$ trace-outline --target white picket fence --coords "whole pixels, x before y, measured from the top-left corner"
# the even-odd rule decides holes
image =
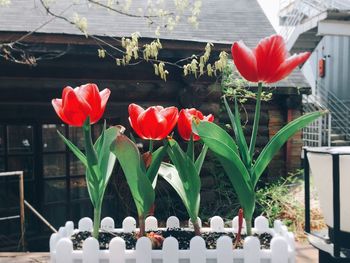
[[[268,221],[265,217],[260,216],[255,219],[253,233],[270,233],[273,237],[271,243],[271,249],[260,249],[260,242],[258,238],[253,236],[245,238],[243,249],[233,249],[231,237],[226,236],[220,237],[217,242],[217,249],[206,249],[204,240],[200,237],[196,236],[190,242],[190,249],[186,250],[178,250],[178,241],[173,237],[168,237],[164,241],[162,250],[152,250],[151,241],[146,237],[142,237],[137,241],[135,250],[126,250],[124,240],[119,237],[113,238],[109,244],[109,250],[99,250],[99,245],[97,240],[91,237],[84,241],[82,250],[73,250],[73,245],[70,239],[71,235],[80,231],[92,231],[93,224],[91,219],[86,217],[81,219],[78,224],[78,229],[74,230],[74,224],[70,221],[56,233],[52,234],[50,241],[50,249],[51,263],[243,263],[295,263],[295,258],[294,235],[278,220],[274,221],[274,228],[269,228]],[[130,233],[138,230],[136,227],[136,220],[131,217],[125,218],[122,224],[122,228],[115,229],[114,219],[107,217],[101,221],[101,231]],[[225,229],[223,218],[216,216],[211,219],[209,228],[202,228],[203,232],[211,231],[214,232],[232,232],[237,233],[238,225],[238,219],[236,216],[232,221],[232,227]],[[148,217],[146,220],[146,231],[154,231],[165,228],[158,228],[158,223],[156,217]],[[178,217],[169,217],[166,224],[167,228],[177,228],[181,226]],[[190,220],[187,229],[193,228]],[[245,233],[245,221],[243,231]]]

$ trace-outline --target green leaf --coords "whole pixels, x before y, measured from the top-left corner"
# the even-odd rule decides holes
[[[246,140],[243,131],[240,118],[237,101],[235,97],[235,116],[232,112],[227,101],[225,95],[223,99],[229,117],[234,131],[236,140],[243,163],[248,167],[251,165],[251,160]]]
[[[193,136],[191,133],[190,140],[188,142],[187,149],[186,153],[191,160],[194,161],[194,145]]]
[[[87,118],[82,128],[83,128],[83,132],[85,145],[85,151],[88,165],[92,167],[97,166],[98,164],[98,160],[96,152],[93,146],[91,135],[91,130],[90,119],[88,116]]]
[[[189,205],[187,200],[187,196],[184,187],[178,172],[174,165],[168,163],[162,162],[159,169],[158,174],[159,175],[169,183],[177,193],[178,194],[187,210],[189,209]]]
[[[183,186],[185,192],[186,200],[187,201],[183,200],[184,204],[185,205],[191,219],[196,220],[198,216],[200,199],[200,188],[201,184],[199,175],[195,166],[195,165],[191,159],[181,148],[175,140],[171,139],[170,138],[169,143],[168,153],[170,158],[177,170]]]
[[[205,144],[204,144],[202,148],[201,152],[198,157],[195,163],[195,166],[198,174],[200,174],[201,169],[204,162],[204,158],[205,159],[208,148]]]
[[[122,168],[125,175],[135,203],[139,216],[143,216],[148,213],[150,209],[154,202],[155,197],[155,193],[151,183],[149,179],[146,174],[142,171],[141,166],[142,159],[139,151],[137,147],[127,136],[123,135],[118,135],[116,140],[112,143],[111,147],[111,151],[115,154]]]
[[[286,125],[280,130],[276,133],[264,148],[254,164],[253,169],[252,178],[254,187],[256,185],[261,175],[264,171],[274,156],[281,148],[285,143],[291,137],[298,131],[326,113],[327,112],[321,111],[317,111],[319,112],[314,112],[306,114],[294,120]]]
[[[71,141],[66,138],[57,130],[58,135],[59,135],[64,142],[77,158],[82,162],[85,167],[88,167],[86,156],[82,153],[78,147],[74,145]]]
[[[211,141],[212,144],[224,144],[230,149],[238,155],[239,155],[238,147],[237,146],[235,142],[227,132],[220,127],[214,123],[206,121],[200,121],[199,123],[193,122],[192,123],[192,127],[194,132],[198,134],[202,139],[202,136],[205,137],[207,142]]]
[[[107,185],[113,170],[116,160],[116,156],[110,152],[110,147],[113,141],[114,142],[118,135],[119,135],[126,129],[122,126],[118,125],[118,126],[109,127],[106,131],[105,126],[99,138],[95,141],[94,147],[97,153],[98,159],[98,164],[102,178],[101,177],[102,181],[101,185],[103,193]]]
[[[254,208],[254,189],[252,183],[250,179],[250,175],[248,171],[237,152],[229,146],[229,141],[226,134],[227,134],[222,128],[213,123],[201,121],[196,127],[197,132],[201,139],[215,155],[223,167],[231,183],[237,194],[241,204],[247,213],[253,210],[252,205]],[[226,137],[223,140],[222,135]]]
[[[157,177],[158,171],[162,161],[167,151],[167,147],[169,146],[162,146],[152,153],[152,161],[150,166],[147,171],[147,176],[152,184],[153,188],[155,188],[157,180],[156,181]]]

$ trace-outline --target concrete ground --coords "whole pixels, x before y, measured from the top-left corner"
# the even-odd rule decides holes
[[[0,253],[0,263],[49,263],[49,253]],[[318,251],[308,244],[304,244],[296,243],[296,250],[297,254],[296,263],[318,263]]]
[[[297,255],[296,259],[296,263],[317,263],[318,261],[318,250],[313,247],[307,243],[302,243],[304,244],[298,243],[296,243],[296,255]]]

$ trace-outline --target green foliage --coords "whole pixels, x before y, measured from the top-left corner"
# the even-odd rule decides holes
[[[289,227],[291,231],[295,231],[298,227],[303,222],[304,210],[303,205],[293,197],[291,191],[295,188],[301,185],[301,181],[300,176],[303,172],[301,170],[294,173],[290,173],[287,177],[278,179],[277,181],[270,183],[256,191],[256,201],[257,203],[256,214],[263,215],[269,219],[270,224],[273,224],[274,220],[280,219]]]
[[[242,128],[238,111],[237,101],[235,101],[235,114],[233,114],[225,98],[224,99],[226,109],[229,115],[238,145],[222,128],[215,124],[203,121],[199,123],[193,122],[193,129],[201,138],[201,139],[216,156],[222,165],[236,192],[241,205],[244,210],[245,217],[247,222],[247,231],[250,235],[251,227],[251,222],[255,206],[255,187],[261,175],[273,157],[281,148],[285,142],[299,130],[325,113],[320,111],[304,115],[289,123],[278,132],[269,142],[265,147],[254,163],[252,159],[255,148],[255,142],[257,134],[257,129],[259,121],[259,114],[255,114],[254,127],[252,134],[252,138],[250,146],[248,150]],[[258,94],[258,98],[256,112],[260,113],[260,99],[262,94]],[[261,85],[258,92],[261,93]]]
[[[163,172],[159,174],[171,185],[178,194],[183,202],[190,217],[192,222],[196,222],[198,217],[200,200],[200,191],[201,183],[199,175],[201,166],[204,160],[205,154],[200,154],[196,162],[194,159],[193,148],[193,140],[191,139],[188,145],[187,153],[184,152],[176,141],[170,138],[169,143],[168,154],[171,160],[174,165],[166,164],[162,164]],[[206,148],[203,148],[203,152],[207,150]]]
[[[103,130],[100,136],[93,145],[91,138],[91,127],[89,117],[84,124],[83,129],[85,145],[85,154],[80,151],[72,142],[65,138],[62,134],[58,132],[59,135],[74,154],[84,165],[86,169],[86,181],[90,199],[94,208],[94,229],[93,236],[97,238],[100,221],[100,217],[103,199],[106,188],[114,167],[116,159],[114,155],[111,154],[110,150],[110,146],[115,139],[124,129],[122,126],[116,126],[106,129],[106,125],[104,125]]]
[[[144,217],[149,211],[154,202],[155,197],[155,193],[150,180],[146,175],[146,169],[143,160],[137,147],[126,135],[120,134],[111,146],[111,151],[117,158],[122,168],[125,175],[139,215]]]
[[[251,99],[255,100],[257,93],[253,91],[256,87],[255,85],[251,86],[249,82],[242,78],[236,69],[232,61],[233,60],[229,60],[226,66],[223,71],[222,76],[222,82],[221,80],[222,90],[224,95],[229,98],[236,98],[240,103],[244,103],[248,100]],[[262,101],[269,101],[272,97],[272,93],[269,91],[263,91],[261,94]]]

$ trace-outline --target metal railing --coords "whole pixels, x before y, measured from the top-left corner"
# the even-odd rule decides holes
[[[285,11],[284,17],[287,17],[284,21],[283,26],[280,33],[287,41],[298,25],[302,23],[305,19],[314,17],[328,10],[350,10],[350,0],[280,0],[279,6],[280,12],[280,16]]]
[[[345,139],[350,139],[350,120],[349,116],[350,112],[350,107],[337,97],[334,92],[326,88],[323,82],[318,82],[316,86],[316,90],[315,95],[316,99],[323,105],[325,105],[332,115],[332,130],[337,134],[345,135]]]
[[[313,122],[303,129],[302,135],[303,137],[303,142],[304,146],[314,147],[329,146],[331,145],[331,140],[332,118],[332,114],[331,113],[324,115]],[[303,95],[303,112],[306,113],[312,112],[320,110],[326,110],[327,108],[317,101],[313,95]]]
[[[303,140],[305,146],[330,146],[332,142],[331,134],[340,135],[346,140],[350,140],[350,107],[345,102],[341,100],[330,90],[326,89],[326,88],[322,81],[319,81],[316,86],[315,94],[307,96],[303,95],[303,110],[305,113],[323,109],[323,110],[327,109],[330,114],[325,115],[303,129]]]
[[[11,220],[20,218],[20,240],[19,242],[21,245],[22,250],[25,251],[26,246],[25,237],[25,207],[26,207],[41,221],[53,232],[57,232],[57,230],[38,212],[30,203],[25,200],[24,195],[24,175],[23,171],[13,171],[9,172],[2,172],[0,173],[0,177],[7,177],[18,176],[19,180],[19,215],[14,215],[3,217],[0,218],[0,221]]]

